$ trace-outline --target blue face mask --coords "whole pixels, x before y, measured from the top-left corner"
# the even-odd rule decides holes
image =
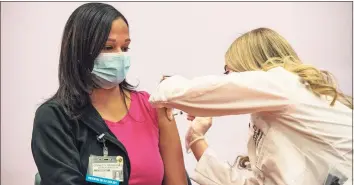
[[[92,70],[93,77],[93,81],[100,87],[105,89],[109,89],[119,85],[126,77],[128,71],[130,67],[130,56],[127,55],[127,53],[102,53],[95,59],[94,63],[93,72]]]

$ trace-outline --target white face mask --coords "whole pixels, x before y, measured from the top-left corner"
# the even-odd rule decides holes
[[[130,67],[130,57],[126,52],[122,52],[120,53],[102,53],[95,59],[92,73],[93,75],[93,81],[100,87],[105,89],[109,89],[119,85],[126,77],[128,71]]]

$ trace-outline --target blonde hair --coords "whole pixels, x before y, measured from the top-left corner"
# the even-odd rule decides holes
[[[332,74],[327,71],[320,70],[313,66],[309,65],[303,64],[294,50],[288,42],[280,35],[276,32],[268,28],[259,28],[244,34],[233,42],[227,51],[225,57],[227,67],[236,72],[251,71],[260,70],[267,71],[275,67],[282,67],[289,71],[298,75],[303,83],[306,84],[309,90],[318,96],[323,95],[328,96],[333,98],[330,104],[332,107],[337,100],[353,110],[352,101],[352,97],[343,94],[337,87],[336,82]]]
[[[262,70],[267,71],[273,68],[280,66],[289,71],[298,75],[302,83],[306,84],[309,90],[318,96],[325,95],[333,98],[330,104],[332,107],[337,100],[351,109],[353,109],[352,101],[352,97],[343,94],[338,88],[335,80],[332,74],[326,71],[320,70],[313,66],[309,65],[303,64],[294,50],[288,42],[280,35],[276,32],[268,28],[258,28],[242,35],[233,42],[225,54],[226,66],[233,71],[238,72]],[[244,157],[241,157],[239,165],[244,168],[245,162],[249,161],[248,156]]]

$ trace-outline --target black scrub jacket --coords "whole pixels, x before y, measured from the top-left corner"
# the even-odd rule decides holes
[[[41,185],[79,185],[94,184],[85,181],[88,164],[89,155],[94,155],[103,156],[103,141],[109,150],[109,156],[123,156],[124,181],[119,185],[128,185],[131,170],[130,165],[130,161],[126,150],[124,146],[114,135],[109,129],[102,118],[96,110],[91,104],[84,108],[79,119],[75,120],[70,119],[65,113],[62,107],[54,100],[50,100],[39,107],[35,114],[31,146],[33,156],[41,177]],[[191,185],[191,182],[187,173],[188,184]],[[104,134],[102,140],[97,137]]]

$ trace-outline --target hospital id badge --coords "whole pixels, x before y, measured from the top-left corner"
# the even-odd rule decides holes
[[[88,169],[86,177],[86,181],[96,183],[108,185],[119,185],[124,179],[123,162],[123,158],[120,156],[98,156],[90,155],[89,160]]]

